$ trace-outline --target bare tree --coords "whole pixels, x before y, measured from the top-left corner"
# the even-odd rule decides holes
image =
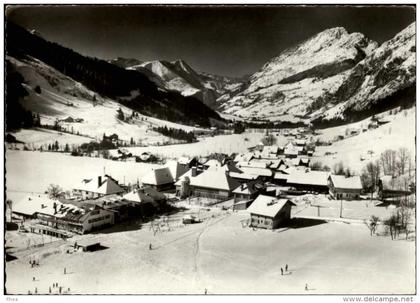
[[[335,175],[345,175],[345,171],[344,167],[343,162],[338,162],[340,163],[336,163],[333,168],[333,171]]]
[[[276,144],[277,140],[275,136],[272,134],[268,134],[262,139],[262,143],[267,146],[270,146]]]
[[[384,223],[389,229],[390,235],[392,240],[394,240],[396,238],[397,234],[396,235],[398,223],[399,221],[398,214],[392,214],[388,219],[384,221]]]
[[[410,153],[408,149],[404,147],[402,147],[398,149],[397,154],[397,165],[399,173],[399,175],[403,175],[406,171],[409,165],[410,159],[411,158]]]
[[[382,166],[384,175],[393,175],[396,173],[397,163],[397,154],[395,150],[387,149],[381,154],[380,158],[380,162]]]
[[[366,192],[370,192],[371,194],[371,202],[373,199],[373,194],[376,190],[379,181],[380,173],[380,166],[378,162],[378,161],[374,162],[370,162],[363,168],[361,178],[362,184],[365,191]]]
[[[62,188],[58,185],[52,184],[50,184],[47,190],[49,198],[56,198],[60,197],[61,193],[63,192]]]

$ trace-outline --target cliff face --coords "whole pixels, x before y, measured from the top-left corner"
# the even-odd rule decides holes
[[[220,110],[225,113],[238,115],[247,118],[264,118],[272,120],[309,121],[317,122],[332,120],[346,120],[356,112],[367,111],[380,111],[390,106],[398,106],[398,102],[392,95],[410,97],[410,89],[415,83],[415,25],[414,23],[380,46],[360,33],[349,33],[342,27],[328,29],[301,43],[285,51],[265,64],[260,71],[252,75],[246,88],[234,95],[218,99]]]

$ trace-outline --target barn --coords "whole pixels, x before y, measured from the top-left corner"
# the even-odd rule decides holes
[[[329,194],[335,199],[355,200],[359,199],[362,190],[362,186],[360,176],[351,176],[349,177],[341,175],[330,175],[328,179]]]
[[[259,195],[251,205],[247,209],[250,214],[251,218],[251,222],[250,224],[252,227],[270,229],[275,229],[282,226],[286,226],[289,222],[291,218],[291,212],[292,206],[296,206],[294,203],[287,199],[279,199],[274,197],[263,195]]]

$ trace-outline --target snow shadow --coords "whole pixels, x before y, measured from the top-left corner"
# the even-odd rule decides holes
[[[295,229],[309,227],[319,225],[326,223],[328,223],[324,220],[317,219],[303,218],[292,218],[289,223],[289,226],[287,227]]]

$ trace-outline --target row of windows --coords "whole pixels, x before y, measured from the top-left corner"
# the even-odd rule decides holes
[[[92,223],[108,219],[110,218],[110,215],[106,215],[104,216],[103,216],[96,218],[88,220],[88,223]]]
[[[252,219],[252,223],[259,224],[263,224],[267,225],[271,224],[272,220],[267,218],[268,219],[258,218],[253,217]]]

